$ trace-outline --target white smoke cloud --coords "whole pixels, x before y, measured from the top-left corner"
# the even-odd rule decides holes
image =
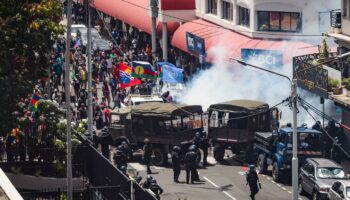
[[[195,75],[192,80],[188,83],[186,93],[178,100],[182,103],[187,104],[197,104],[202,105],[204,111],[212,104],[237,99],[247,99],[263,101],[273,106],[279,103],[290,95],[290,84],[288,80],[282,77],[246,66],[243,66],[234,61],[227,61],[227,52],[229,52],[221,42],[218,45],[209,49],[208,53],[214,58],[213,65],[210,69],[204,70]],[[319,97],[308,92],[299,90],[298,94],[308,102],[322,111]],[[298,126],[305,122],[310,127],[314,124],[314,120],[300,107],[298,117]],[[282,116],[281,125],[292,121],[292,112],[289,107],[283,105],[278,108],[283,112]],[[292,77],[292,65],[291,63],[279,68],[270,69],[276,72]],[[336,114],[334,104],[330,101],[326,101],[326,113],[338,119],[340,114]],[[260,63],[252,63],[252,64],[263,67]],[[317,120],[323,121],[318,116]]]

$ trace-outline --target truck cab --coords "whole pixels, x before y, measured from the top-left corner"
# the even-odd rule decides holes
[[[144,145],[144,141],[147,137],[153,146],[153,164],[160,166],[166,164],[168,160],[168,155],[174,145],[182,146],[184,150],[190,145],[196,132],[203,132],[202,109],[201,105],[184,105],[154,102],[150,102],[131,107],[127,110],[121,110],[118,112],[111,112],[112,118],[112,122],[110,126],[110,132],[117,146],[121,142],[127,140],[134,149],[140,149]]]
[[[292,146],[293,129],[290,127],[286,127],[279,130],[280,131],[268,132],[255,132],[255,143],[254,147],[258,156],[257,161],[257,170],[261,173],[265,173],[269,165],[272,165],[272,175],[274,180],[279,182],[284,180],[283,179],[286,175],[291,172],[293,151]],[[322,151],[323,153],[321,137],[322,139],[322,132],[312,129],[311,129],[304,126],[297,129],[298,139],[298,152],[299,166],[303,165],[306,159],[309,158],[322,157]]]

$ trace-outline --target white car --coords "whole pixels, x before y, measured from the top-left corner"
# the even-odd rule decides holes
[[[129,106],[133,106],[138,105],[149,102],[163,102],[162,98],[157,95],[130,95],[126,100],[125,104],[127,104]]]
[[[341,180],[334,182],[328,193],[328,199],[331,200],[350,200],[350,181],[348,180]]]

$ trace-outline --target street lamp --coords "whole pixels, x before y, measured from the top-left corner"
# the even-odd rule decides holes
[[[292,193],[292,200],[298,200],[298,166],[299,168],[298,164],[297,147],[298,149],[297,140],[297,107],[296,109],[297,101],[297,83],[296,79],[291,80],[288,76],[279,73],[253,65],[239,59],[231,58],[231,60],[233,60],[245,66],[249,66],[278,76],[288,79],[288,80],[291,85],[291,94],[293,109],[293,139],[292,146],[293,150],[292,165],[292,188],[293,186]]]

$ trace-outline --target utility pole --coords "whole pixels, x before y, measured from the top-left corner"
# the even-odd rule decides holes
[[[72,0],[68,0],[67,11],[67,30],[66,41],[65,62],[65,88],[66,104],[67,134],[67,194],[68,200],[73,200],[72,183],[72,171],[71,138],[71,124],[70,91],[70,49],[71,35],[72,13]]]
[[[151,13],[152,21],[152,52],[153,58],[155,58],[157,50],[156,37],[156,20],[158,16],[158,1],[156,0],[150,0]]]
[[[293,108],[293,134],[292,139],[293,143],[292,148],[293,148],[292,153],[293,151],[292,164],[292,200],[298,200],[299,196],[298,189],[298,153],[297,155],[298,150],[298,146],[297,141],[298,143],[297,124],[297,79],[295,79],[291,80],[288,76],[260,67],[250,64],[238,59],[230,58],[233,60],[244,66],[249,66],[275,75],[288,79],[288,80],[291,85],[291,97]]]
[[[293,151],[292,164],[292,199],[294,200],[298,200],[299,196],[298,187],[298,161],[298,146],[297,141],[298,143],[297,124],[297,80],[293,79],[291,91],[291,95],[293,106],[293,136],[292,140],[293,142],[292,147]]]
[[[92,42],[91,33],[91,15],[90,0],[87,0],[88,12],[88,39],[87,43],[88,47],[87,49],[88,53],[88,132],[91,136],[93,133],[93,112],[92,105],[93,107],[92,94],[92,76],[91,57],[91,45],[92,47],[91,40]]]

